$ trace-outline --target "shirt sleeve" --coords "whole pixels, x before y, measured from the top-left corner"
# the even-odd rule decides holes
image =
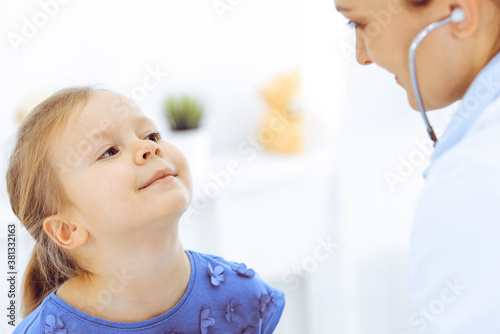
[[[263,300],[262,300],[265,295],[261,296],[260,307],[261,314],[263,315],[262,328],[262,334],[269,334],[273,333],[277,326],[279,322],[284,309],[285,301],[285,297],[283,292],[274,288],[273,291],[268,294],[269,302],[267,302],[266,309],[263,309]]]
[[[477,138],[478,142],[473,145],[463,147],[452,152],[436,161],[425,188],[418,203],[412,235],[411,285],[416,308],[410,319],[410,324],[415,327],[418,333],[431,334],[441,334],[500,333],[500,271],[500,150],[498,141],[485,146],[483,141]]]

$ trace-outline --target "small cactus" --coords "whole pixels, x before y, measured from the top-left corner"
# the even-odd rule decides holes
[[[169,97],[165,103],[165,114],[172,130],[175,131],[180,131],[184,130],[195,129],[199,127],[203,114],[203,108],[199,102],[193,98],[186,96],[180,96],[178,97]]]

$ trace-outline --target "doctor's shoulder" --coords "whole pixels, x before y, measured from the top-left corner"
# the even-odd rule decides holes
[[[500,166],[500,96],[498,96],[482,110],[479,116],[474,122],[464,135],[463,139],[442,155],[447,157],[447,159],[437,159],[441,163],[448,162],[447,165],[454,165],[458,167],[462,165],[475,166],[476,168],[488,170],[498,170]],[[460,121],[455,124],[449,124],[459,128],[461,118],[471,117],[471,113],[465,113],[460,117],[455,117]]]
[[[500,136],[500,133],[497,131],[500,126],[500,94],[490,103],[486,106],[484,110],[475,123],[471,128],[470,132],[475,135],[483,133],[487,131],[495,134]],[[499,144],[497,143],[490,143],[493,144]]]
[[[462,212],[474,208],[479,211],[479,207],[491,213],[499,206],[493,203],[500,201],[500,97],[487,106],[461,140],[433,162],[426,180],[425,196],[436,196],[441,199],[437,203],[449,202],[455,206],[467,194],[468,201],[455,209]],[[435,207],[439,210],[444,210],[444,208]]]
[[[467,153],[470,161],[482,166],[484,168],[498,171],[500,168],[500,95],[488,105],[473,125],[464,139],[461,147],[464,153]]]
[[[278,324],[285,306],[285,296],[283,292],[262,279],[258,273],[244,263],[231,261],[219,256],[189,251],[195,264],[195,267],[198,273],[196,274],[199,278],[196,290],[201,302],[207,302],[207,305],[212,305],[219,304],[218,307],[223,307],[227,312],[225,315],[226,319],[232,316],[231,310],[239,309],[243,312],[248,313],[244,316],[257,321],[263,333],[272,333],[274,329]]]

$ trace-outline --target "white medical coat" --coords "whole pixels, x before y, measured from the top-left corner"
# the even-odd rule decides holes
[[[431,164],[424,173],[426,184],[418,203],[411,238],[411,286],[416,307],[409,321],[417,333],[434,334],[473,334],[500,333],[500,54],[497,54],[479,74],[469,88],[443,135],[439,140],[431,157]]]

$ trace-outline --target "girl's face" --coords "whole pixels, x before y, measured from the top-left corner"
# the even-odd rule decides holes
[[[69,212],[71,217],[79,222],[92,235],[103,235],[121,237],[142,231],[152,231],[149,227],[164,228],[167,221],[177,221],[189,204],[192,192],[191,178],[187,161],[181,152],[175,147],[157,136],[158,128],[131,100],[115,93],[97,90],[76,120],[70,121],[62,136],[61,141],[54,151],[60,177],[64,188],[73,206]],[[149,186],[144,187],[159,170],[167,170],[170,176]]]
[[[417,7],[404,0],[335,0],[336,7],[343,15],[351,21],[356,31],[356,55],[358,63],[365,65],[376,63],[393,74],[397,83],[406,90],[410,105],[416,110],[418,109],[412,88],[409,69],[408,54],[411,43],[421,29],[433,22],[448,17],[453,8],[449,7],[442,1],[432,1],[428,5]],[[463,64],[467,62],[467,53],[461,52],[463,47],[451,28],[452,23],[438,29],[427,36],[421,44],[417,53],[417,72],[423,99],[426,107],[430,109],[436,109],[449,105],[463,96],[473,75]]]

